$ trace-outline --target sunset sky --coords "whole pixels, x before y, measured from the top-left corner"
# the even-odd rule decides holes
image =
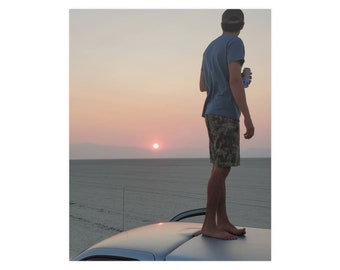
[[[220,22],[224,9],[121,9],[85,10],[71,9],[70,14],[70,144],[81,148],[86,146],[78,144],[88,143],[102,146],[119,146],[123,157],[125,147],[137,147],[175,156],[177,152],[189,156],[208,156],[208,140],[204,120],[201,115],[205,94],[199,91],[198,84],[203,52],[208,44],[222,33]],[[253,81],[250,87],[246,89],[248,102],[256,130],[254,138],[247,141],[241,138],[241,152],[253,155],[270,155],[271,141],[271,9],[244,9],[245,26],[239,37],[244,41],[246,49],[246,61],[244,66],[252,68]],[[151,149],[155,142],[159,145],[158,149]],[[241,117],[241,133],[245,132]],[[74,153],[71,146],[71,158]]]
[[[315,226],[309,226],[317,211],[319,220],[336,228],[340,225],[337,216],[339,202],[338,187],[339,140],[337,134],[339,107],[337,72],[340,60],[338,30],[339,11],[336,1],[311,2],[303,1],[180,1],[139,0],[110,1],[104,0],[32,1],[1,1],[1,81],[1,165],[2,193],[1,200],[3,221],[3,245],[7,251],[16,250],[18,241],[12,241],[15,237],[31,246],[17,258],[18,252],[6,252],[6,260],[25,268],[29,264],[45,269],[51,266],[51,256],[62,258],[52,262],[59,269],[70,269],[76,265],[66,262],[68,257],[69,209],[69,145],[87,142],[103,145],[131,146],[144,147],[151,150],[152,144],[159,143],[159,152],[172,148],[200,149],[207,156],[208,142],[201,112],[204,96],[198,89],[199,72],[203,51],[210,41],[221,33],[219,26],[222,9],[232,7],[270,8],[272,17],[269,10],[244,10],[246,25],[240,36],[246,44],[246,66],[252,67],[254,80],[247,92],[249,105],[252,111],[256,129],[256,137],[249,141],[241,140],[242,148],[270,148],[270,123],[272,123],[272,195],[273,252],[275,259],[270,262],[251,264],[257,269],[261,269],[337,265],[339,234],[315,237]],[[121,8],[205,8],[184,16],[182,10],[174,10],[175,14],[125,16],[117,10],[98,12],[88,11],[84,13],[73,9],[116,8]],[[298,225],[304,232],[288,238],[286,231],[295,232]],[[249,264],[233,264],[234,269],[249,269]],[[272,50],[272,77],[270,70]],[[147,265],[152,269],[159,264]],[[272,122],[270,111],[272,101]]]

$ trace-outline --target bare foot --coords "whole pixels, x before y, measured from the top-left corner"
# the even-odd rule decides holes
[[[229,233],[234,235],[241,236],[245,234],[246,233],[246,229],[244,228],[239,229],[235,227],[235,226],[230,223],[229,223],[227,224],[226,224],[219,226],[219,228]]]
[[[193,234],[193,237],[200,236],[198,235],[202,234],[202,231],[200,230],[196,232]]]
[[[206,229],[202,229],[201,233],[202,233],[203,236],[205,236],[219,239],[226,240],[236,240],[237,238],[236,236],[222,229],[216,228],[214,229],[209,229],[211,230]]]

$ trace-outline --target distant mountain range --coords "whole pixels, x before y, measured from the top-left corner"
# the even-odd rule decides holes
[[[79,144],[70,144],[70,159],[109,159],[150,158],[208,158],[209,154],[208,149],[204,148],[191,148],[167,149],[152,150],[152,149],[133,147],[120,146],[106,145],[102,145],[90,143],[83,143]],[[241,150],[241,157],[270,157],[271,153],[270,149],[264,148],[252,148],[248,149]]]

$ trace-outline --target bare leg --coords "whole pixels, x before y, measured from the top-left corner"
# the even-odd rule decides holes
[[[233,240],[237,239],[237,237],[217,225],[216,220],[216,216],[221,203],[225,203],[225,181],[228,174],[229,174],[230,168],[218,168],[214,166],[212,170],[211,176],[208,183],[207,198],[207,206],[205,220],[202,229],[202,235],[226,240]]]
[[[224,192],[223,197],[222,195],[223,201],[221,199],[219,206],[218,205],[217,218],[217,226],[222,229],[232,234],[240,236],[245,234],[246,232],[245,228],[239,229],[236,228],[229,220],[226,209],[226,185],[224,181],[223,183],[224,187],[222,188],[222,192]]]

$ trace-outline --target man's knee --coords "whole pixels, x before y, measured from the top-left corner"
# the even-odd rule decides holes
[[[215,165],[213,173],[220,176],[221,177],[222,177],[226,178],[228,175],[231,169],[231,167],[216,167]]]

